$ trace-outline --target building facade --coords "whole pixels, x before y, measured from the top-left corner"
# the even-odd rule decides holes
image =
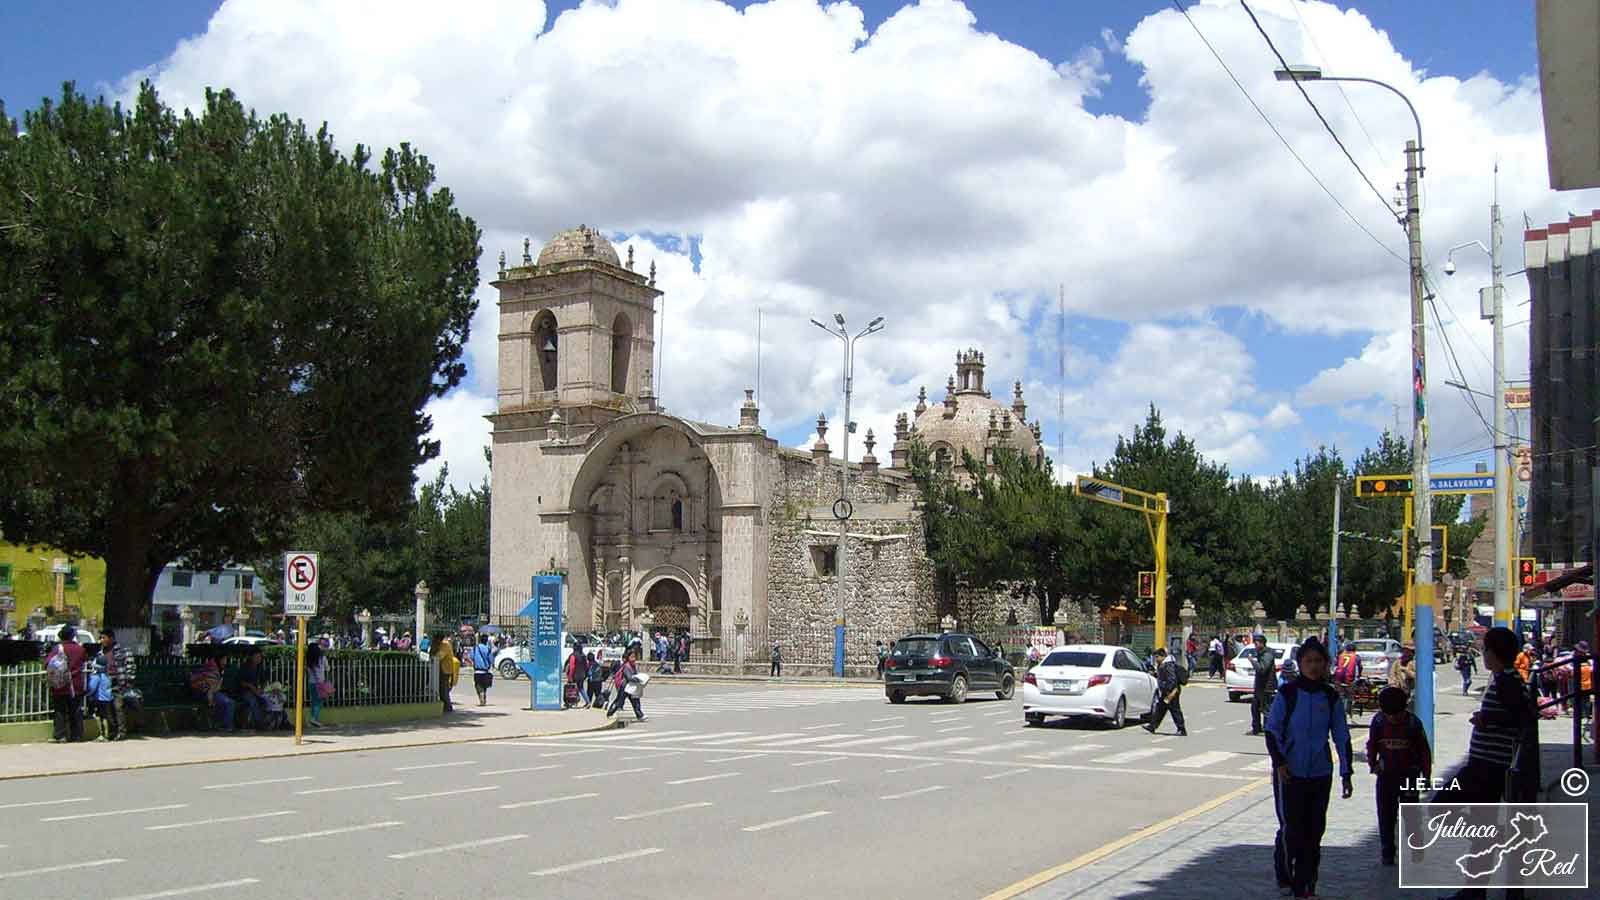
[[[1532,403],[1532,482],[1529,516],[1532,554],[1543,568],[1567,568],[1593,560],[1593,456],[1600,433],[1600,286],[1600,236],[1594,233],[1600,211],[1525,232],[1525,261],[1530,292],[1530,364]]]
[[[267,627],[269,610],[264,606],[265,597],[253,567],[233,565],[213,572],[198,571],[180,563],[168,563],[158,578],[152,597],[150,624],[156,626],[170,640],[176,642],[181,634],[181,608],[190,607],[196,632],[224,625],[234,625],[238,609],[246,610],[246,628],[260,629]]]
[[[74,557],[53,548],[0,543],[0,627],[13,633],[30,622],[35,625],[69,623],[88,626],[100,624],[103,615],[106,571],[103,560],[91,557]]]
[[[768,633],[832,625],[837,610],[839,461],[832,459],[825,417],[810,452],[782,447],[765,433],[751,391],[746,391],[738,425],[715,425],[676,417],[660,406],[652,387],[657,289],[653,271],[639,274],[596,230],[581,226],[555,236],[534,259],[526,242],[521,266],[502,265],[494,285],[499,295],[498,397],[492,424],[491,582],[499,587],[526,588],[535,572],[554,567],[567,572],[569,627],[574,631],[637,629],[647,613],[656,627],[715,636],[735,621]],[[888,466],[878,463],[876,435],[866,432],[864,459],[850,466],[851,515],[846,528],[846,618],[853,625],[879,629],[929,627],[947,612],[936,597],[907,463],[912,434],[919,431],[938,460],[955,468],[964,449],[987,461],[997,446],[1010,445],[1038,459],[1038,425],[1027,426],[1019,384],[1008,408],[983,389],[983,355],[973,349],[960,354],[942,406],[929,406],[924,389],[913,414],[899,415]],[[1015,618],[1025,623],[1033,604],[995,598],[992,603],[961,606],[971,628]]]

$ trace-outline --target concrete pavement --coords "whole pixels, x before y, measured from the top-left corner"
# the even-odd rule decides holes
[[[452,695],[456,711],[442,717],[403,722],[304,729],[303,744],[294,745],[292,732],[183,733],[168,735],[134,735],[125,741],[66,744],[39,743],[10,745],[0,748],[0,781],[11,779],[319,753],[343,752],[433,744],[445,744],[586,731],[608,727],[603,715],[595,710],[528,711],[528,681],[496,681],[489,706],[479,708],[471,684],[459,684]]]

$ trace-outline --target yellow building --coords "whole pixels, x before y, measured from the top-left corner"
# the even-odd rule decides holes
[[[87,557],[73,557],[56,549],[45,547],[30,548],[0,541],[0,623],[13,632],[27,621],[35,610],[42,610],[44,624],[68,622],[77,624],[100,623],[103,619],[106,567],[102,559]]]

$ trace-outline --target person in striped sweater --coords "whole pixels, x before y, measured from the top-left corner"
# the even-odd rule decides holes
[[[1536,722],[1536,713],[1525,684],[1515,666],[1522,642],[1521,636],[1506,627],[1494,627],[1483,638],[1483,666],[1490,675],[1490,682],[1483,692],[1479,710],[1471,716],[1472,729],[1467,761],[1448,786],[1434,796],[1432,803],[1471,803],[1494,804],[1502,801],[1507,777],[1519,745]],[[1457,900],[1471,900],[1488,896],[1484,888],[1466,888],[1451,896]],[[1473,843],[1473,850],[1483,849]]]

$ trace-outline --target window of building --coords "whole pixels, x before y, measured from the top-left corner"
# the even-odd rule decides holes
[[[684,512],[682,500],[675,498],[672,503],[671,510],[671,526],[674,531],[681,531],[683,528],[683,516]]]
[[[811,547],[811,551],[815,574],[821,577],[833,577],[837,571],[837,546],[823,546],[819,545]]]
[[[79,585],[80,571],[78,566],[72,565],[65,577],[64,584],[65,589],[77,589]]]
[[[238,577],[238,587],[243,590],[249,590],[253,588],[253,581],[254,579],[252,574],[240,574]]]
[[[174,570],[172,574],[172,585],[175,587],[182,587],[186,588],[192,586],[194,573],[186,570]]]
[[[664,488],[653,498],[651,513],[651,529],[661,531],[667,530],[678,531],[683,530],[684,517],[684,504],[676,489]]]
[[[220,584],[221,573],[213,572],[209,574],[209,584],[214,586]]]
[[[8,564],[0,564],[0,586],[12,586],[12,566]]]

